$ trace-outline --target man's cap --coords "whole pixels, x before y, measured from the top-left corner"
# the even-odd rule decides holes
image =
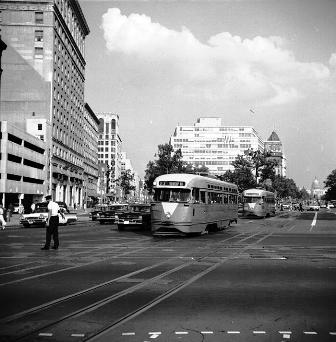
[[[48,196],[45,196],[46,201],[47,200],[51,200],[52,196],[50,195],[46,195]]]

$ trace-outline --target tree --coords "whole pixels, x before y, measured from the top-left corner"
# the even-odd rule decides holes
[[[309,198],[309,194],[305,188],[301,188],[303,189],[299,190],[299,199],[306,200],[310,199]]]
[[[154,161],[149,161],[146,168],[145,173],[145,186],[148,191],[152,193],[153,183],[155,178],[163,174],[174,173],[178,173],[183,171],[184,163],[182,160],[182,153],[180,149],[174,151],[172,145],[167,143],[158,145],[158,152],[155,156],[159,157]]]
[[[293,179],[283,177],[279,175],[276,175],[274,179],[272,186],[273,188],[277,193],[277,197],[283,198],[290,197],[294,198],[298,198],[300,195],[299,191]]]
[[[244,156],[238,155],[232,163],[234,167],[234,171],[227,171],[219,177],[221,180],[230,182],[235,183],[238,187],[239,193],[249,188],[252,188],[256,186],[256,181],[252,173],[252,165],[250,161]]]
[[[124,197],[126,200],[128,193],[129,195],[132,190],[135,190],[135,186],[132,184],[134,180],[134,174],[130,172],[132,171],[129,169],[126,170],[126,171],[122,173],[121,177],[119,179],[119,184],[122,190],[123,190]]]
[[[145,179],[145,187],[151,194],[152,190],[154,181],[158,176],[169,173],[181,173],[202,174],[206,174],[209,172],[208,168],[202,165],[198,167],[191,164],[184,163],[182,154],[181,149],[174,151],[173,146],[167,143],[158,145],[158,151],[156,155],[158,159],[148,162],[146,167],[144,181]]]
[[[325,185],[328,189],[325,196],[326,200],[332,200],[336,199],[336,169],[334,169],[327,177],[327,178],[324,182]]]
[[[254,151],[253,149],[249,149],[244,152],[246,158],[250,163],[254,171],[256,182],[262,182],[269,178],[273,181],[275,175],[275,167],[279,164],[275,160],[271,158],[272,156],[271,152],[258,150]]]

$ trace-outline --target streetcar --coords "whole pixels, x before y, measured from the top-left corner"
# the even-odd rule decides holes
[[[156,178],[153,184],[154,192],[153,200],[151,203],[151,228],[153,236],[185,235],[190,234],[204,234],[210,231],[215,231],[223,229],[229,226],[231,222],[237,222],[238,214],[238,190],[236,185],[213,178],[191,174],[166,174]]]
[[[253,188],[255,189],[250,189],[243,191],[243,208],[242,212],[243,216],[268,217],[275,214],[275,195],[273,192],[267,191],[264,189]]]

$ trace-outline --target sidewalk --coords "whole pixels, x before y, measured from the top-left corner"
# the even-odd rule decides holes
[[[16,213],[12,215],[12,216],[7,224],[5,229],[14,229],[23,228],[23,226],[19,223],[20,219],[20,215]],[[78,209],[74,210],[71,210],[72,213],[76,213],[78,218],[78,221],[86,221],[89,217],[90,210],[85,211],[83,210],[85,209]]]

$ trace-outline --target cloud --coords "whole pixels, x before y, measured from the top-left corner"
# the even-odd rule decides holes
[[[152,22],[151,18],[143,14],[122,15],[119,9],[111,8],[103,15],[101,28],[103,29],[107,50],[111,53],[118,53],[132,58],[135,63],[144,63],[152,66],[142,71],[150,78],[154,72],[164,76],[165,81],[177,91],[181,92],[186,96],[201,96],[207,99],[223,101],[238,97],[244,101],[257,100],[264,105],[278,105],[292,102],[306,96],[311,91],[330,78],[330,69],[322,63],[305,63],[297,60],[292,52],[285,48],[286,42],[280,37],[264,37],[258,36],[251,39],[244,39],[227,32],[219,33],[213,36],[205,43],[200,42],[187,27],[182,27],[180,31],[171,30],[158,23]],[[331,67],[336,67],[336,54],[333,54],[329,62]]]

